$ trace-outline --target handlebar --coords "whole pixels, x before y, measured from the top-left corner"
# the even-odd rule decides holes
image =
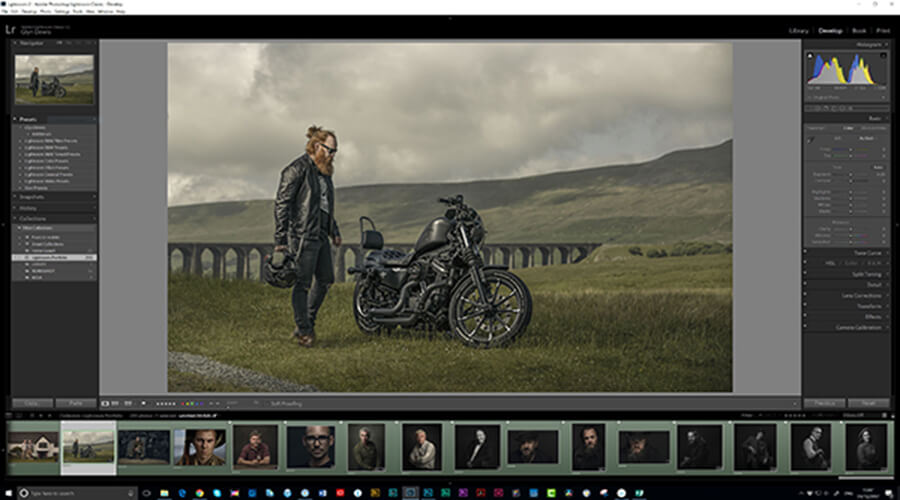
[[[458,205],[463,206],[463,194],[459,194],[454,197],[450,198],[438,198],[438,202],[450,205]]]

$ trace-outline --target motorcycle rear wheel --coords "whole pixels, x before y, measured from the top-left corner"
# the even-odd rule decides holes
[[[508,271],[492,269],[484,271],[486,298],[481,298],[476,284],[470,276],[457,285],[451,297],[449,308],[449,320],[452,331],[457,338],[470,347],[485,348],[501,347],[513,341],[525,331],[530,321],[533,306],[530,292],[524,282],[516,275]]]
[[[373,285],[364,280],[360,280],[355,284],[353,299],[353,305],[354,317],[359,328],[362,332],[371,335],[386,332],[388,328],[384,325],[374,322],[368,317],[367,313],[371,308],[385,307],[384,300]]]

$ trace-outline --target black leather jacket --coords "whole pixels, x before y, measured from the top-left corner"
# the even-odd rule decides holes
[[[321,190],[318,178],[320,174],[314,162],[307,153],[292,162],[282,170],[274,205],[275,227],[274,239],[276,245],[287,245],[289,240],[298,241],[302,239],[317,240],[320,233],[321,217],[324,213],[320,208]],[[330,209],[328,226],[331,230],[329,236],[340,236],[338,225],[334,218],[334,186],[330,176],[323,176],[328,190],[327,197]]]

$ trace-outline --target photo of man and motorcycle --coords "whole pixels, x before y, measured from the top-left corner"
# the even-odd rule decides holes
[[[730,44],[610,43],[539,44],[287,43],[277,44],[178,43],[169,45],[168,228],[169,232],[168,331],[170,391],[284,391],[294,387],[327,392],[726,392],[732,390],[732,65]],[[687,81],[672,85],[674,73]]]

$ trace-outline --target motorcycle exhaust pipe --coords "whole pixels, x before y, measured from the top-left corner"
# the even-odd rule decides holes
[[[407,298],[409,289],[412,286],[418,283],[417,281],[411,281],[402,287],[398,302],[392,308],[373,308],[368,311],[369,315],[382,316],[397,314],[401,309]],[[377,321],[376,317],[372,319]]]

